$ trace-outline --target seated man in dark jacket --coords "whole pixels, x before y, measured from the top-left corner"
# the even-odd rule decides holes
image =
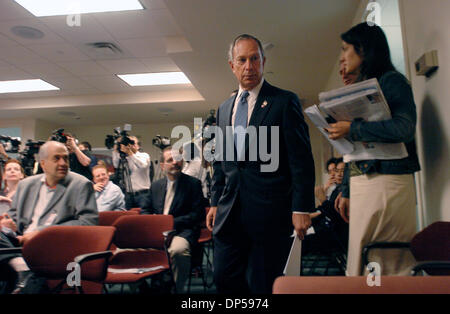
[[[335,209],[335,201],[341,190],[341,186],[343,178],[345,165],[341,157],[337,159],[336,158],[335,179],[337,185],[330,198],[325,200],[316,208],[317,212],[311,215],[312,217],[312,223],[315,233],[307,236],[303,242],[302,249],[302,254],[304,255],[312,251],[316,252],[327,253],[336,250],[346,252],[348,244],[348,223],[346,223]]]
[[[147,196],[141,203],[142,214],[166,214],[173,215],[174,219],[174,227],[176,233],[168,250],[172,260],[172,265],[177,288],[177,292],[183,292],[185,283],[189,275],[191,259],[191,248],[197,243],[200,233],[200,226],[205,217],[205,211],[201,183],[198,179],[186,175],[181,172],[183,164],[182,160],[177,161],[172,147],[168,147],[163,150],[160,161],[160,165],[165,175],[165,177],[153,183]]]

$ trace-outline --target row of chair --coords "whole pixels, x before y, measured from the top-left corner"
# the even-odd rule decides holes
[[[108,286],[116,284],[122,284],[122,292],[125,284],[138,284],[161,273],[168,273],[172,291],[176,293],[170,258],[167,250],[174,234],[173,225],[173,215],[139,215],[140,209],[136,208],[129,211],[117,211],[99,212],[99,226],[50,226],[25,243],[22,248],[0,249],[0,253],[21,253],[32,271],[38,275],[46,278],[51,291],[61,293],[97,293],[108,292]],[[81,286],[75,286],[69,289],[67,279],[73,269],[67,266],[76,261],[80,267]],[[204,244],[213,240],[211,234],[205,227],[199,242],[202,256]],[[205,290],[207,285],[203,272],[201,272]],[[192,282],[189,278],[189,287]]]
[[[72,280],[73,286],[69,291],[80,293],[101,293],[105,284],[117,284],[134,283],[162,272],[169,272],[173,282],[170,259],[167,250],[168,243],[173,227],[173,215],[137,215],[125,214],[118,218],[109,226],[51,226],[43,230],[24,244],[22,248],[4,249],[0,251],[21,253],[30,268],[36,275],[46,278],[52,292],[60,292],[69,288],[70,283],[69,277],[80,278],[80,283]],[[77,271],[77,266],[71,268],[69,265],[79,265],[79,273],[71,276],[71,272]],[[112,251],[110,246],[114,243],[118,248],[127,248]],[[74,262],[78,264],[69,264]]]

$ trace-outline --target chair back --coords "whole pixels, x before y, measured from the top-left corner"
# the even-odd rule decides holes
[[[112,226],[113,224],[119,217],[127,215],[136,215],[139,213],[135,211],[105,211],[103,212],[99,212],[99,225],[102,226]]]
[[[411,251],[415,258],[418,262],[435,261],[450,261],[450,222],[439,221],[430,225],[415,235],[411,241]],[[434,275],[438,274],[445,275],[450,275],[450,270],[426,270]]]
[[[39,233],[24,244],[22,251],[23,256],[32,271],[49,279],[64,279],[73,269],[67,269],[68,264],[74,261],[74,258],[79,255],[96,252],[107,251],[112,241],[115,231],[115,227],[99,226],[51,226],[39,232]],[[106,277],[107,263],[106,259],[100,259],[87,262],[81,266],[81,279],[93,281],[101,281]]]
[[[120,248],[147,248],[164,249],[165,240],[162,232],[173,230],[173,215],[129,215],[120,217],[113,225],[116,229],[114,240],[115,245]]]
[[[380,276],[380,285],[369,286],[366,276],[283,276],[276,279],[273,285],[273,294],[450,294],[450,276]]]

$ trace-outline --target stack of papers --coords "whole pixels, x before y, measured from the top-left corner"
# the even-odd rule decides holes
[[[155,271],[160,269],[164,269],[164,267],[162,266],[154,266],[156,267],[144,268],[133,268],[121,269],[117,269],[109,267],[107,272],[119,274],[122,273],[129,273],[140,274],[148,272]]]
[[[319,94],[320,104],[309,107],[305,110],[305,113],[339,153],[344,156],[344,162],[356,160],[385,159],[400,159],[408,156],[404,143],[384,143],[374,142],[370,143],[354,142],[347,138],[336,140],[329,139],[326,129],[329,128],[329,124],[338,121],[352,121],[359,118],[368,121],[382,121],[391,119],[391,112],[376,78],[347,86],[327,92],[323,92]]]

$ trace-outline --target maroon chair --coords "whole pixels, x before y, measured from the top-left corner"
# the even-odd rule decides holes
[[[429,275],[450,275],[450,222],[439,221],[428,226],[419,232],[412,238],[411,242],[375,242],[367,244],[363,249],[362,254],[362,262],[363,270],[369,262],[369,252],[374,249],[409,249],[418,263],[412,268],[411,275],[417,275],[420,271],[424,271]]]
[[[418,263],[413,269],[413,275],[417,274],[420,270],[424,270],[428,275],[443,275],[450,276],[450,222],[439,221],[432,224],[425,228],[420,232],[415,235],[411,241],[410,248],[413,255]]]
[[[77,287],[79,293],[92,292],[93,283],[99,289],[94,293],[101,293],[101,284],[106,277],[107,263],[108,258],[112,255],[112,251],[108,251],[114,235],[115,227],[99,226],[51,226],[41,231],[25,243],[22,249],[22,254],[31,271],[40,276],[47,278],[49,285],[54,292],[61,292],[66,284],[66,279],[72,270],[67,270],[68,264],[75,261],[80,265],[81,286]],[[89,286],[88,290],[84,291],[83,286]],[[73,293],[76,290],[71,289]]]
[[[114,243],[119,249],[117,253],[113,255],[109,262],[108,273],[104,282],[106,284],[121,284],[123,289],[123,284],[138,283],[144,281],[145,279],[164,272],[169,271],[173,284],[173,277],[170,260],[167,250],[169,239],[165,234],[170,237],[173,226],[173,215],[127,215],[119,218],[113,225],[116,229]]]
[[[136,208],[131,208],[129,211],[135,212],[139,214],[140,214],[142,209],[138,207],[134,207]]]
[[[194,271],[197,276],[201,277],[203,285],[204,291],[206,294],[206,288],[212,286],[212,283],[208,284],[207,279],[207,273],[210,272],[212,273],[211,253],[213,249],[213,243],[212,232],[207,229],[206,224],[206,217],[208,214],[210,207],[205,208],[206,213],[205,215],[205,219],[202,223],[201,227],[200,234],[198,241],[198,246],[192,249],[191,270],[187,285],[188,289],[188,293],[190,293],[192,278]],[[206,271],[203,270],[203,260],[204,256],[206,259]],[[196,255],[200,255],[198,259]]]
[[[102,226],[112,226],[116,220],[120,217],[127,215],[135,215],[139,213],[135,211],[105,211],[103,212],[99,212],[99,225]]]

